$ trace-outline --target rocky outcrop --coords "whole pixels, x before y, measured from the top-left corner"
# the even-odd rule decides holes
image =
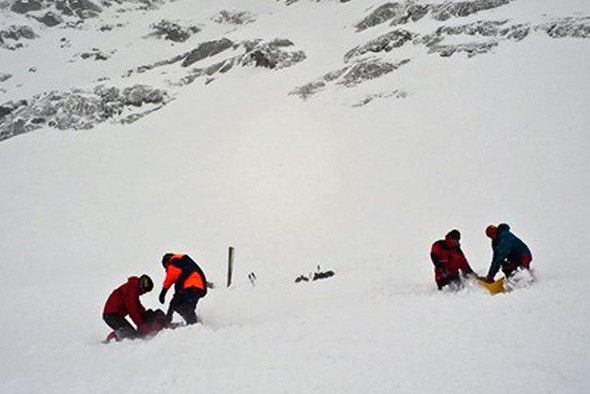
[[[395,48],[399,48],[408,42],[409,42],[417,35],[405,30],[395,30],[378,37],[370,41],[363,45],[356,47],[345,54],[344,59],[348,63],[352,58],[364,55],[368,53],[388,52]]]
[[[121,90],[115,87],[98,86],[91,91],[76,89],[63,92],[53,91],[37,95],[28,100],[10,101],[0,106],[0,140],[2,140],[43,127],[51,127],[61,130],[84,130],[91,129],[95,125],[110,120],[128,123],[130,119],[135,120],[154,110],[158,109],[166,103],[168,99],[165,91],[144,85],[137,85]],[[135,109],[145,105],[150,107],[142,112]],[[125,117],[121,117],[124,110],[130,114]]]
[[[245,54],[239,58],[238,63],[243,66],[249,66],[264,67],[272,69],[277,69],[288,68],[306,59],[304,52],[296,50],[292,52],[286,49],[294,47],[294,43],[287,39],[275,39],[269,42],[265,42],[258,40],[242,43],[246,50]]]
[[[400,61],[392,62],[384,61],[377,59],[367,59],[326,74],[319,79],[297,88],[290,92],[291,95],[296,95],[305,100],[328,86],[328,84],[333,83],[350,88],[358,85],[367,81],[381,77],[394,71],[411,61],[407,58]]]
[[[235,51],[241,51],[238,55],[232,56],[210,66],[193,70],[178,83],[181,85],[186,85],[201,77],[210,77],[207,82],[211,82],[216,74],[223,74],[230,71],[235,65],[261,67],[276,70],[287,68],[305,60],[307,55],[302,51],[294,50],[294,43],[287,39],[275,39],[269,42],[258,39],[259,40],[246,41],[234,46]]]
[[[409,59],[405,59],[394,63],[377,60],[372,60],[356,64],[346,71],[337,83],[348,87],[352,87],[364,82],[380,77],[397,69],[410,61]]]
[[[408,93],[404,91],[398,90],[393,90],[395,91],[384,93],[380,93],[368,95],[364,96],[361,100],[353,104],[352,107],[361,107],[366,105],[372,102],[377,99],[384,99],[388,98],[403,99],[408,97]]]
[[[20,14],[25,14],[32,11],[37,11],[43,8],[42,2],[38,0],[17,0],[12,3],[10,9],[11,11]]]
[[[92,48],[91,50],[86,52],[80,53],[75,55],[74,58],[78,58],[78,57],[84,60],[88,60],[103,61],[108,60],[115,52],[114,50],[109,52],[104,52],[97,48]]]
[[[31,27],[24,25],[12,25],[7,28],[3,30],[0,30],[0,48],[3,48],[13,50],[23,47],[22,40],[31,40],[37,38],[38,36]]]
[[[526,24],[510,25],[505,21],[480,21],[470,24],[454,26],[443,26],[437,29],[434,33],[423,36],[415,41],[416,43],[425,44],[429,49],[429,53],[436,53],[443,57],[449,57],[457,53],[465,53],[469,57],[490,52],[494,48],[503,40],[521,41],[528,36],[531,30],[530,26]],[[445,44],[445,40],[452,36],[473,36],[477,41],[454,44]]]
[[[232,11],[222,10],[211,18],[214,22],[222,24],[239,25],[243,25],[254,22],[255,18],[253,14],[243,11]]]
[[[158,38],[163,38],[170,41],[177,42],[183,42],[187,40],[194,34],[199,32],[201,30],[196,26],[192,25],[188,26],[181,26],[180,24],[163,19],[157,23],[150,26],[154,32],[152,35]]]
[[[182,67],[187,67],[199,61],[204,59],[218,54],[233,46],[234,43],[230,40],[226,38],[223,38],[219,40],[210,41],[202,43],[195,49],[191,51],[182,63]]]
[[[63,23],[63,18],[59,15],[51,11],[47,12],[46,12],[43,16],[34,18],[46,26],[51,27],[53,27]]]
[[[590,17],[568,17],[554,20],[546,24],[536,27],[539,29],[547,33],[551,38],[565,38],[569,37],[576,38],[590,38]]]
[[[415,22],[421,19],[429,13],[433,19],[440,21],[445,21],[453,17],[465,17],[483,11],[499,7],[508,4],[511,0],[474,0],[472,1],[446,2],[441,4],[419,4],[413,1],[386,3],[378,7],[369,15],[355,25],[357,31],[361,31],[378,25],[389,21],[391,26],[405,24],[411,21]]]

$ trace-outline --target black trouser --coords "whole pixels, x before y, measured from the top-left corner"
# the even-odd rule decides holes
[[[197,322],[196,309],[198,300],[205,295],[205,291],[197,288],[187,288],[189,289],[184,289],[175,293],[170,303],[167,315],[170,320],[174,311],[181,315],[188,325],[194,324]]]
[[[121,340],[125,338],[137,338],[139,335],[137,331],[124,317],[120,315],[115,313],[103,315],[103,319],[107,325],[113,329],[117,337],[117,340]]]
[[[445,286],[452,283],[457,283],[455,284],[460,285],[461,281],[458,271],[456,274],[443,279],[437,281],[438,289],[441,290]]]

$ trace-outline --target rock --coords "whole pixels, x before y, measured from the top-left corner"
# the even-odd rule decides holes
[[[449,57],[457,53],[466,53],[469,58],[479,54],[483,54],[489,52],[498,45],[498,41],[491,41],[487,42],[469,43],[464,44],[448,45],[435,45],[430,47],[429,53],[438,53],[442,57]]]
[[[31,100],[11,101],[0,106],[0,140],[47,126],[56,128],[60,130],[89,130],[95,125],[110,119],[128,122],[142,117],[162,107],[167,102],[167,92],[144,85],[137,85],[124,89],[122,93],[115,87],[98,86],[91,91],[76,89],[64,92],[54,91],[34,96]],[[147,103],[155,105],[139,113],[132,109],[137,106],[141,106]],[[125,119],[118,118],[126,107],[129,114]]]
[[[255,62],[255,66],[258,67],[263,67],[272,69],[276,67],[276,63],[271,60],[268,54],[266,54],[260,50],[257,50],[250,53],[250,58]]]
[[[289,67],[306,59],[306,54],[302,51],[288,51],[286,48],[294,47],[294,43],[287,39],[282,39],[278,38],[268,42],[263,42],[260,40],[251,41],[243,43],[247,53],[238,60],[242,66],[253,65],[259,67],[265,67],[271,69],[280,69]]]
[[[17,0],[12,3],[10,10],[16,13],[21,14],[25,14],[32,11],[37,11],[42,9],[42,2],[37,0]]]
[[[402,3],[386,3],[378,7],[369,15],[355,25],[357,31],[361,31],[389,21],[392,26],[408,23],[410,21],[417,22],[430,12],[435,20],[444,21],[453,17],[465,17],[486,10],[499,7],[508,4],[511,0],[474,0],[470,1],[447,2],[440,4],[418,4],[413,1],[406,1]]]
[[[0,82],[3,82],[7,80],[13,76],[11,74],[3,73],[0,72]]]
[[[153,88],[149,86],[145,85],[135,85],[135,86],[127,88],[122,91],[122,101],[124,105],[140,106],[146,103],[164,103],[166,96],[166,92],[162,90]]]
[[[578,18],[569,17],[567,18],[561,18],[547,24],[539,26],[538,28],[546,32],[551,38],[565,38],[569,37],[576,38],[590,38],[590,17]]]
[[[73,13],[82,19],[86,19],[93,18],[97,16],[102,12],[102,8],[93,2],[89,0],[67,0],[67,8],[71,9]]]
[[[251,13],[247,12],[230,11],[222,10],[216,15],[212,19],[214,22],[222,24],[241,25],[247,24],[255,21],[255,17]]]
[[[446,3],[431,6],[431,11],[434,19],[441,21],[447,20],[453,17],[466,17],[479,12],[503,6],[509,4],[511,0],[475,0],[473,1],[461,1],[453,3]]]
[[[310,97],[326,87],[326,82],[322,81],[317,81],[315,82],[311,82],[307,84],[297,88],[289,93],[291,95],[296,95],[305,100],[306,100]]]
[[[43,17],[36,17],[37,20],[49,27],[52,27],[57,25],[63,22],[63,18],[60,16],[50,11],[50,12],[45,13]]]
[[[151,28],[156,32],[153,34],[157,37],[164,37],[164,39],[169,40],[175,42],[184,42],[194,34],[201,30],[196,26],[189,26],[183,27],[176,23],[171,22],[166,20],[162,20],[156,24],[151,25]]]
[[[489,52],[503,40],[510,39],[510,40],[519,41],[525,38],[531,30],[529,25],[507,25],[507,20],[502,21],[480,21],[470,24],[451,26],[443,26],[439,28],[432,34],[424,36],[416,41],[425,45],[429,48],[429,53],[437,53],[443,57],[448,57],[461,52],[466,53],[470,57]],[[450,36],[466,36],[464,35],[489,38],[485,41],[471,42],[445,45],[443,43],[446,38]]]
[[[350,61],[352,58],[363,55],[369,52],[373,53],[388,52],[395,48],[401,47],[406,43],[412,40],[415,36],[411,32],[404,30],[395,30],[376,38],[361,46],[355,48],[348,52],[344,57],[346,62]]]
[[[372,60],[356,64],[347,71],[342,77],[338,84],[348,87],[352,87],[369,80],[377,78],[396,70],[403,65],[408,63],[410,59],[405,59],[395,63],[386,62],[378,60]]]
[[[181,67],[187,67],[199,61],[204,59],[218,54],[224,51],[229,48],[233,45],[232,41],[226,38],[223,38],[219,40],[210,41],[200,44],[197,48],[190,52],[183,62]]]

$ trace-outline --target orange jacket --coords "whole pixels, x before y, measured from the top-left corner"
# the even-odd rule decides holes
[[[206,290],[206,281],[204,276],[194,261],[186,255],[177,254],[172,256],[166,268],[166,276],[163,285],[164,289],[169,289],[173,284],[177,284],[177,290],[179,289],[196,288]],[[180,280],[182,283],[176,283]]]

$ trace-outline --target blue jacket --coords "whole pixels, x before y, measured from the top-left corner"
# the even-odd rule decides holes
[[[512,233],[508,224],[504,223],[498,225],[498,230],[497,237],[492,241],[493,257],[488,275],[492,277],[498,272],[501,266],[506,260],[511,261],[517,260],[522,256],[530,256],[532,259],[532,255],[527,245]]]

